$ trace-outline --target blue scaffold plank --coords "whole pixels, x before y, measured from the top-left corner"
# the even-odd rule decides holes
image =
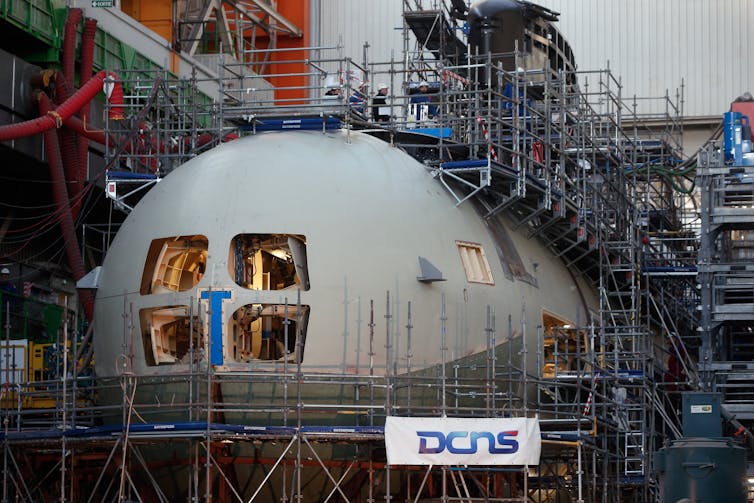
[[[272,119],[258,119],[256,123],[252,125],[246,125],[241,129],[247,131],[254,130],[258,132],[267,131],[300,130],[320,130],[324,129],[329,130],[340,129],[342,124],[339,118],[333,117],[322,118],[315,117],[313,118],[294,118]]]
[[[155,180],[159,177],[155,174],[143,173],[137,173],[125,171],[107,171],[106,176],[108,180]]]
[[[341,434],[351,434],[374,435],[384,435],[384,427],[370,426],[305,426],[301,428],[301,433],[318,433]]]
[[[0,439],[5,440],[39,440],[58,439],[62,437],[64,433],[63,430],[34,430],[30,431],[9,432],[7,435],[4,433],[0,433]]]
[[[448,139],[452,137],[452,128],[447,127],[437,128],[423,127],[412,129],[407,131],[411,132],[420,133],[438,138]]]
[[[87,438],[116,437],[128,432],[137,436],[153,436],[188,434],[200,435],[208,431],[212,433],[226,433],[247,436],[267,435],[274,436],[293,436],[297,431],[297,427],[287,426],[264,426],[195,422],[176,422],[174,423],[147,423],[133,424],[128,427],[124,425],[111,425],[92,427],[64,429],[32,430],[16,432],[9,432],[7,436],[0,431],[0,439],[7,439],[13,441],[38,440],[55,440],[63,437],[83,439]],[[318,434],[354,434],[380,436],[384,435],[384,427],[372,426],[308,426],[300,428],[301,433]]]
[[[268,426],[246,425],[215,425],[224,431],[246,435],[259,435],[292,436],[296,431],[295,427],[283,426]]]
[[[486,159],[473,159],[469,160],[455,161],[444,162],[440,164],[441,168],[446,169],[476,168],[481,167],[485,167],[489,165],[489,161]]]
[[[619,370],[604,370],[599,372],[600,377],[608,378],[631,379],[637,378],[641,378],[645,375],[642,370],[635,370],[621,369]]]
[[[621,484],[628,485],[641,485],[645,483],[645,475],[637,475],[631,476],[628,475],[620,477]]]
[[[692,275],[697,273],[697,266],[645,266],[642,271],[646,274],[673,274],[677,275],[682,274],[687,274]]]
[[[540,435],[542,440],[575,442],[580,441],[590,443],[592,443],[592,439],[583,432],[580,433],[576,431],[552,431],[548,432],[541,432]]]

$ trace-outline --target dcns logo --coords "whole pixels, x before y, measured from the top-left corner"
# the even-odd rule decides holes
[[[453,431],[446,434],[438,431],[416,431],[420,439],[419,454],[437,454],[446,449],[450,454],[473,454],[477,452],[479,440],[485,440],[490,454],[512,454],[517,452],[520,444],[514,439],[518,434],[518,430],[500,432],[495,436],[492,432],[482,431]]]

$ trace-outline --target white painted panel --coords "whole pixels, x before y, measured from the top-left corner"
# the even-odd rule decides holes
[[[26,382],[27,367],[26,356],[28,342],[25,338],[20,340],[0,341],[0,383],[11,385],[21,384]]]
[[[683,81],[685,101],[684,116],[718,116],[728,108],[731,101],[747,90],[754,90],[754,65],[748,63],[754,59],[754,41],[750,31],[754,23],[754,2],[747,0],[537,0],[543,5],[561,13],[560,29],[573,47],[578,66],[582,70],[610,69],[622,79],[624,96],[664,96],[667,90],[673,96]],[[370,60],[389,60],[391,51],[398,56],[402,49],[401,22],[402,0],[321,0],[321,39],[324,45],[344,43],[346,54],[362,62],[362,44],[368,40]],[[642,101],[642,111],[660,112],[658,105]]]

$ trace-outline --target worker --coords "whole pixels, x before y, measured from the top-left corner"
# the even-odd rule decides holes
[[[339,97],[340,95],[340,91],[339,87],[333,87],[328,89],[325,93],[325,96],[332,96]]]
[[[17,321],[14,324],[14,318],[17,317],[22,307],[22,300],[18,295],[18,291],[15,284],[10,279],[10,271],[7,267],[3,267],[0,270],[0,309],[2,312],[0,316],[4,321],[9,321],[15,325]],[[9,320],[6,320],[5,316],[6,310],[10,312]]]
[[[325,92],[324,94],[327,99],[336,99],[341,98],[341,84],[338,75],[331,74],[326,76],[325,81]]]
[[[667,360],[667,370],[664,375],[664,380],[667,384],[667,391],[678,391],[683,383],[686,379],[685,370],[679,353],[679,349],[675,346],[681,343],[676,339],[675,344],[671,343],[669,346],[669,354]]]
[[[10,282],[10,271],[7,267],[3,267],[0,271],[0,291],[16,294],[18,291],[14,283]]]
[[[196,266],[193,271],[193,285],[195,285],[199,283],[203,277],[205,270],[205,266],[203,262],[198,262]]]
[[[367,101],[367,97],[366,90],[367,86],[366,82],[361,82],[357,88],[355,88],[349,97],[348,101],[351,108],[351,111],[363,116],[365,115],[365,106]]]
[[[414,115],[416,120],[420,121],[433,118],[437,113],[437,107],[433,103],[432,97],[429,92],[429,84],[425,81],[421,81],[418,87],[418,91],[412,95],[410,102],[414,107]]]
[[[389,89],[386,83],[379,83],[377,93],[372,100],[372,119],[376,122],[388,122],[390,119],[390,109],[387,105],[387,97]]]

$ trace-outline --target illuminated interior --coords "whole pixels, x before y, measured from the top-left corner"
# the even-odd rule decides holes
[[[167,293],[173,291],[185,291],[194,287],[203,277],[206,267],[208,244],[208,239],[200,234],[191,236],[178,236],[153,240],[148,251],[142,278],[140,291],[142,295],[150,294]]]
[[[273,290],[294,289],[309,290],[309,281],[305,237],[301,235],[283,234],[239,234],[232,239],[229,252],[228,272],[238,286],[253,290]]]
[[[144,309],[140,311],[140,323],[147,365],[153,366],[162,364],[191,363],[192,349],[195,362],[204,359],[204,338],[202,325],[196,315],[191,319],[188,306],[170,306],[150,309]]]
[[[543,347],[542,376],[548,378],[554,378],[572,373],[577,372],[577,358],[579,351],[583,353],[588,352],[587,335],[585,331],[576,329],[573,323],[566,319],[547,311],[543,311]]]
[[[238,362],[247,362],[255,360],[268,360],[281,361],[286,359],[290,362],[299,362],[299,352],[303,361],[303,351],[309,312],[309,306],[303,306],[276,304],[249,304],[243,306],[233,313],[229,326],[230,349],[227,356],[232,360]]]

